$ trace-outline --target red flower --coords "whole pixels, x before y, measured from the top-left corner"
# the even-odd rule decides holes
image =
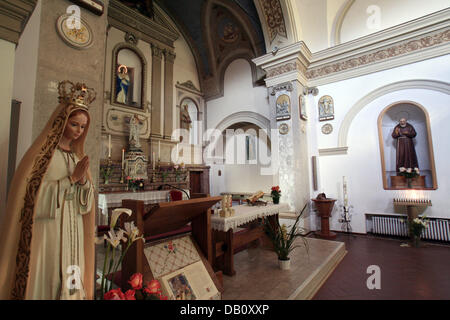
[[[272,191],[281,192],[280,189],[280,187],[279,186],[275,186],[271,188]]]
[[[154,279],[155,280],[152,280],[148,283],[146,288],[143,290],[148,294],[156,294],[156,295],[160,294],[161,288],[161,286],[158,280]]]
[[[134,290],[138,290],[142,289],[143,277],[144,276],[140,273],[136,273],[134,274],[133,274],[128,282]]]
[[[113,289],[104,294],[104,300],[125,300],[125,296],[121,290],[120,288],[116,289]]]
[[[127,290],[125,293],[125,300],[136,300],[135,295],[135,291],[133,290]]]

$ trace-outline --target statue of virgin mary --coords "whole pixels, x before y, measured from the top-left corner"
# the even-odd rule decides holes
[[[64,81],[58,85],[60,103],[53,113],[44,129],[25,154],[16,171],[9,192],[6,212],[2,214],[0,229],[0,299],[35,299],[39,300],[74,299],[92,299],[94,293],[95,237],[95,212],[94,189],[89,168],[89,159],[84,153],[84,144],[88,132],[90,120],[87,106],[95,99],[95,92],[83,84]]]

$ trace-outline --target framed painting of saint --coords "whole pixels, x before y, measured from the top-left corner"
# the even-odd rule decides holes
[[[287,120],[291,118],[291,110],[290,99],[288,95],[284,94],[282,94],[277,98],[276,103],[276,120],[278,121]]]
[[[319,121],[324,121],[333,120],[334,118],[334,102],[332,97],[328,95],[324,95],[326,96],[321,97],[318,104],[319,110]]]

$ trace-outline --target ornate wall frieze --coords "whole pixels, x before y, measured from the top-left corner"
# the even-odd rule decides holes
[[[302,73],[306,73],[306,67],[301,64],[301,63],[297,61],[292,61],[294,62],[289,62],[272,68],[268,68],[267,71],[267,78],[278,76],[285,73],[293,71],[298,71]]]
[[[259,0],[260,4],[263,9],[264,17],[266,21],[269,34],[269,38],[270,44],[275,39],[277,35],[287,38],[287,33],[283,13],[281,5],[279,0]]]
[[[331,74],[353,69],[398,57],[430,48],[445,44],[450,42],[450,29],[446,30],[420,37],[421,38],[404,41],[395,45],[375,50],[371,52],[362,54],[343,60],[335,62],[322,66],[310,69],[305,73],[308,80],[327,76]]]

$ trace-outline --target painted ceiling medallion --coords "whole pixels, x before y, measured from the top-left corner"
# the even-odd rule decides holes
[[[322,133],[327,135],[331,133],[332,133],[333,129],[332,125],[330,124],[327,124],[323,125],[321,129]]]

